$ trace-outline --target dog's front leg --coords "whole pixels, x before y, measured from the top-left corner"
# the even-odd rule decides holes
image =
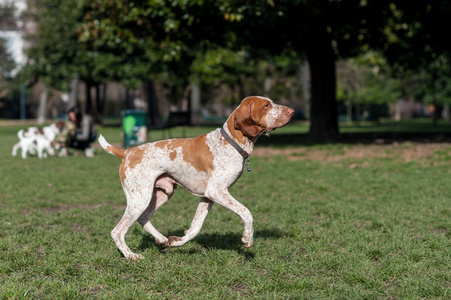
[[[241,240],[245,247],[250,248],[253,246],[253,218],[251,212],[243,205],[234,198],[230,194],[227,188],[223,187],[217,187],[209,186],[205,194],[209,199],[218,204],[228,209],[236,214],[241,218],[244,225],[244,229]]]
[[[185,235],[182,237],[170,236],[165,246],[174,247],[182,246],[187,242],[193,239],[200,231],[202,227],[204,221],[213,204],[211,200],[204,198],[203,197],[200,201],[190,227],[189,229],[185,231]]]

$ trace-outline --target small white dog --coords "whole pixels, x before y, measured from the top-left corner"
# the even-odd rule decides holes
[[[61,121],[44,127],[41,130],[36,127],[30,127],[26,130],[23,129],[19,130],[18,134],[19,142],[14,145],[12,151],[12,155],[16,157],[19,147],[21,150],[21,155],[23,159],[27,158],[28,154],[37,154],[39,158],[47,157],[47,153],[51,155],[55,155],[54,146],[54,141],[64,125],[64,122]]]
[[[47,157],[47,153],[53,156],[55,155],[54,147],[56,149],[60,148],[58,144],[54,143],[54,141],[60,132],[63,126],[64,126],[64,122],[60,121],[61,122],[54,123],[48,126],[42,127],[42,132],[43,133],[39,132],[36,138],[36,148],[39,158]]]
[[[23,159],[26,159],[28,153],[33,154],[35,154],[33,144],[39,131],[37,127],[30,127],[26,130],[22,129],[18,131],[17,135],[19,139],[19,142],[14,145],[12,151],[12,155],[15,156],[17,155],[17,151],[20,147],[21,151],[21,155]]]

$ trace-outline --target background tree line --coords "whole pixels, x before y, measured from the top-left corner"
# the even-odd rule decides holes
[[[202,0],[130,1],[109,0],[34,0],[29,2],[27,17],[35,19],[39,26],[34,38],[34,45],[27,54],[30,61],[19,76],[27,80],[40,80],[48,87],[69,91],[71,82],[81,80],[98,91],[94,100],[89,92],[86,96],[86,110],[92,112],[93,106],[101,116],[105,99],[101,99],[100,89],[106,81],[120,81],[129,88],[145,87],[151,124],[158,123],[158,101],[155,91],[156,81],[170,86],[174,92],[174,99],[185,98],[194,85],[206,89],[219,82],[231,87],[235,92],[232,101],[236,103],[250,93],[262,94],[266,87],[253,85],[259,77],[261,83],[267,78],[298,76],[297,70],[302,61],[307,61],[310,68],[311,85],[310,118],[310,139],[317,141],[336,140],[339,136],[337,105],[337,97],[356,103],[395,101],[397,97],[409,95],[440,107],[448,103],[450,94],[449,67],[450,49],[448,40],[443,36],[443,29],[450,25],[451,3],[445,0],[412,1],[398,0],[279,0],[258,1]],[[354,73],[355,80],[340,80],[337,89],[337,62],[347,61],[348,69],[342,75]]]

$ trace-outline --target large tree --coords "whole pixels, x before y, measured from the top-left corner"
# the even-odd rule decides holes
[[[0,29],[3,30],[15,30],[17,29],[17,25],[16,6],[15,6],[13,1],[9,1],[2,1],[2,3],[0,3]]]
[[[32,46],[27,50],[28,62],[22,73],[26,78],[41,81],[44,86],[40,107],[41,115],[37,119],[45,120],[45,113],[46,91],[51,87],[64,91],[68,91],[72,80],[80,80],[86,84],[86,99],[85,112],[98,116],[102,113],[102,104],[98,95],[99,87],[103,82],[112,81],[120,78],[129,79],[124,74],[123,68],[119,74],[115,66],[123,64],[124,59],[127,55],[125,52],[122,56],[96,51],[79,42],[84,16],[80,2],[76,0],[35,0],[29,2],[27,17],[35,21],[38,25],[36,33],[27,37],[31,42]],[[91,96],[91,88],[96,88],[96,106]],[[71,105],[75,104],[74,100]]]
[[[311,124],[310,137],[315,140],[332,140],[338,137],[338,125],[335,94],[336,86],[335,63],[337,59],[351,56],[361,51],[363,45],[372,44],[380,45],[385,35],[383,30],[389,16],[389,1],[385,0],[362,1],[302,0],[261,1],[253,3],[247,1],[211,0],[188,1],[174,0],[137,3],[118,1],[95,0],[89,2],[88,10],[91,15],[86,25],[87,35],[106,46],[120,40],[122,45],[137,43],[143,39],[149,40],[150,49],[158,49],[166,52],[161,58],[176,61],[185,56],[194,57],[193,53],[206,51],[205,47],[221,46],[236,51],[244,50],[254,58],[263,59],[290,49],[305,55],[310,65],[312,85]],[[192,71],[189,67],[183,71]]]
[[[235,32],[239,33],[241,43],[248,43],[253,51],[261,53],[263,49],[271,54],[278,53],[288,48],[304,54],[309,62],[311,75],[311,115],[310,139],[316,141],[337,140],[339,133],[337,112],[336,89],[336,69],[335,64],[337,60],[354,56],[371,46],[378,47],[385,45],[385,36],[384,29],[390,18],[390,1],[382,0],[367,1],[355,0],[344,1],[326,0],[280,0],[278,1],[263,1],[251,4],[246,1],[222,1],[227,14],[235,16]]]
[[[214,49],[219,56],[227,57],[228,53],[226,49],[221,50],[219,46],[226,41],[226,22],[222,17],[215,1],[156,1],[142,2],[111,0],[90,0],[83,3],[85,22],[82,27],[80,41],[90,49],[116,57],[123,57],[120,64],[115,66],[121,81],[147,85],[148,98],[152,98],[153,81],[163,82],[186,89],[195,81],[199,79],[197,75],[202,76],[205,70],[199,67],[199,62],[204,61],[207,57],[202,55],[212,56],[208,50]],[[156,101],[149,101],[149,108],[150,116],[155,112]],[[153,115],[150,121],[151,126],[155,123]]]
[[[421,0],[417,1],[399,0],[348,0],[344,1],[330,0],[272,0],[255,2],[223,0],[221,9],[233,24],[241,44],[250,44],[252,50],[261,53],[263,49],[271,53],[278,53],[288,48],[305,54],[310,65],[312,90],[310,138],[319,142],[337,139],[338,131],[336,93],[336,69],[335,64],[338,59],[353,57],[362,52],[371,49],[380,51],[387,56],[390,63],[401,70],[409,68],[418,69],[432,66],[431,71],[444,70],[431,63],[443,55],[450,58],[449,42],[443,35],[443,29],[450,26],[451,1],[443,0]]]
[[[111,63],[105,67],[96,66],[99,75],[108,76],[114,75],[129,81],[139,82],[164,77],[182,81],[184,85],[195,69],[193,64],[200,55],[213,53],[212,49],[226,48],[232,51],[240,51],[252,59],[264,59],[291,50],[305,56],[310,64],[312,89],[310,139],[318,141],[336,140],[339,135],[337,114],[335,62],[339,59],[353,56],[370,48],[383,50],[392,57],[403,55],[407,62],[417,54],[429,54],[431,48],[436,56],[445,50],[434,32],[434,38],[430,38],[429,31],[439,29],[437,19],[450,9],[446,0],[416,1],[411,6],[411,1],[401,0],[274,0],[249,2],[244,0],[198,0],[134,1],[112,0],[87,0],[80,3],[84,18],[77,37],[92,53],[102,53]],[[426,46],[411,50],[411,46],[420,46],[426,40]],[[103,60],[98,60],[99,66],[103,66]],[[41,1],[59,2],[54,0]]]

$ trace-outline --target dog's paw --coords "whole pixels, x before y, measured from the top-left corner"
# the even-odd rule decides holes
[[[244,247],[248,248],[252,248],[253,244],[253,239],[251,238],[249,239],[243,236],[241,240],[244,246]]]
[[[156,244],[160,245],[161,246],[165,246],[167,244],[168,240],[166,237],[164,240],[160,240],[156,238],[155,240]]]
[[[131,254],[126,256],[126,259],[136,261],[144,259],[144,256],[140,255],[142,254],[137,254],[133,253]]]
[[[180,237],[175,236],[171,236],[167,239],[169,240],[163,245],[166,247],[172,247],[177,246],[176,243],[182,240]]]

